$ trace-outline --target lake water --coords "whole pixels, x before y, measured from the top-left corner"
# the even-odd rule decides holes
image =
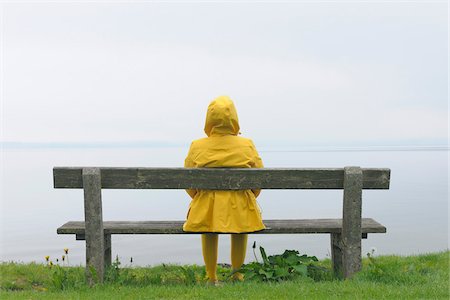
[[[182,167],[187,147],[164,148],[66,148],[4,149],[2,155],[0,253],[0,261],[43,262],[46,255],[56,258],[61,256],[64,248],[70,248],[70,265],[84,263],[84,241],[75,241],[74,235],[56,235],[56,228],[70,220],[83,220],[83,190],[53,189],[52,166],[97,166]],[[368,240],[363,240],[363,254],[375,248],[377,254],[415,254],[448,249],[448,148],[431,150],[411,151],[275,151],[268,149],[259,149],[266,167],[341,167],[351,165],[366,167],[385,167],[391,169],[391,186],[389,190],[363,190],[363,217],[372,217],[387,227],[387,234],[369,234]],[[190,199],[183,190],[103,190],[104,220],[184,220]],[[196,235],[126,235],[113,237],[113,256],[118,255],[123,264],[128,265],[132,256],[134,265],[145,265],[165,263],[191,263],[203,264],[201,253],[200,237]],[[340,218],[342,210],[342,191],[299,190],[295,191],[264,190],[258,200],[265,219],[296,218]],[[279,253],[286,249],[296,249],[303,253],[323,258],[330,255],[329,235],[249,235],[249,246],[255,241],[266,248],[268,254]],[[229,262],[230,237],[224,234],[219,241],[219,262]],[[247,261],[254,259],[250,246],[247,255]]]

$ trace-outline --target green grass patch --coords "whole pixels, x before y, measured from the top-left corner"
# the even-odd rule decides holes
[[[350,280],[339,281],[329,276],[288,276],[276,281],[254,279],[236,283],[228,282],[231,272],[230,268],[218,267],[219,279],[226,281],[222,287],[206,287],[204,267],[193,265],[188,266],[168,265],[161,265],[153,267],[143,267],[121,268],[117,261],[107,272],[106,283],[89,288],[85,282],[85,270],[82,266],[73,267],[49,266],[42,264],[0,263],[0,299],[175,299],[304,299],[308,298],[319,299],[449,299],[449,261],[450,251],[437,253],[414,256],[384,256],[363,258],[363,270]],[[330,269],[330,260],[320,260],[314,265],[326,269]],[[298,260],[294,265],[299,265]]]

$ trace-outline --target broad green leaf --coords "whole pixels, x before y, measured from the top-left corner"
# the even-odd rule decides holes
[[[289,274],[289,268],[284,267],[284,268],[277,267],[274,269],[274,273],[275,277],[284,277],[289,276],[290,272]]]
[[[273,277],[273,273],[272,271],[268,271],[261,269],[260,271],[259,269],[259,274],[264,275],[267,279],[271,279]]]
[[[293,255],[293,256],[297,256],[299,253],[298,251],[294,250],[285,250],[285,251],[282,255],[283,257],[287,257]]]
[[[291,255],[286,258],[285,259],[286,264],[290,266],[293,266],[298,264],[299,260],[300,259],[296,256]]]
[[[293,266],[294,271],[300,275],[305,276],[307,276],[308,272],[307,271],[307,266],[305,265],[295,265],[297,266]]]

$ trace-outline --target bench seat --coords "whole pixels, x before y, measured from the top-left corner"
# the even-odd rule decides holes
[[[313,233],[341,233],[342,227],[342,219],[287,219],[285,220],[265,220],[264,223],[268,229],[256,233],[258,234],[270,234]],[[188,234],[182,230],[183,221],[103,221],[104,234]],[[77,234],[77,239],[84,240],[85,228],[85,223],[82,221],[69,221],[57,229],[57,234]],[[364,237],[369,233],[385,233],[387,228],[371,218],[362,218],[362,233]]]

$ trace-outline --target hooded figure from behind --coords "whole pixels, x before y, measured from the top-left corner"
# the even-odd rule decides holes
[[[235,191],[219,190],[192,190],[186,190],[192,198],[186,220],[183,227],[184,232],[202,232],[202,252],[205,263],[209,284],[217,285],[218,233],[231,233],[231,263],[233,271],[232,280],[243,281],[244,275],[238,272],[244,262],[248,237],[247,233],[253,232],[265,229],[256,200],[260,190],[239,190]],[[196,140],[192,143],[185,161],[185,168],[212,168],[216,167],[239,168],[262,168],[263,164],[252,141],[249,139],[238,136],[240,127],[235,107],[230,98],[226,96],[221,96],[212,101],[208,107],[204,131],[208,137]]]
[[[204,131],[208,137],[193,141],[185,161],[185,168],[194,168],[203,167],[208,168],[221,167],[244,168],[262,168],[263,164],[252,141],[249,139],[238,136],[240,128],[237,114],[234,104],[228,96],[220,96],[211,102],[208,107]],[[183,231],[194,232],[231,233],[248,233],[265,229],[259,208],[256,202],[256,198],[259,194],[260,190],[240,190],[236,191],[216,190],[187,190],[188,194],[192,197],[186,221],[183,227]]]

